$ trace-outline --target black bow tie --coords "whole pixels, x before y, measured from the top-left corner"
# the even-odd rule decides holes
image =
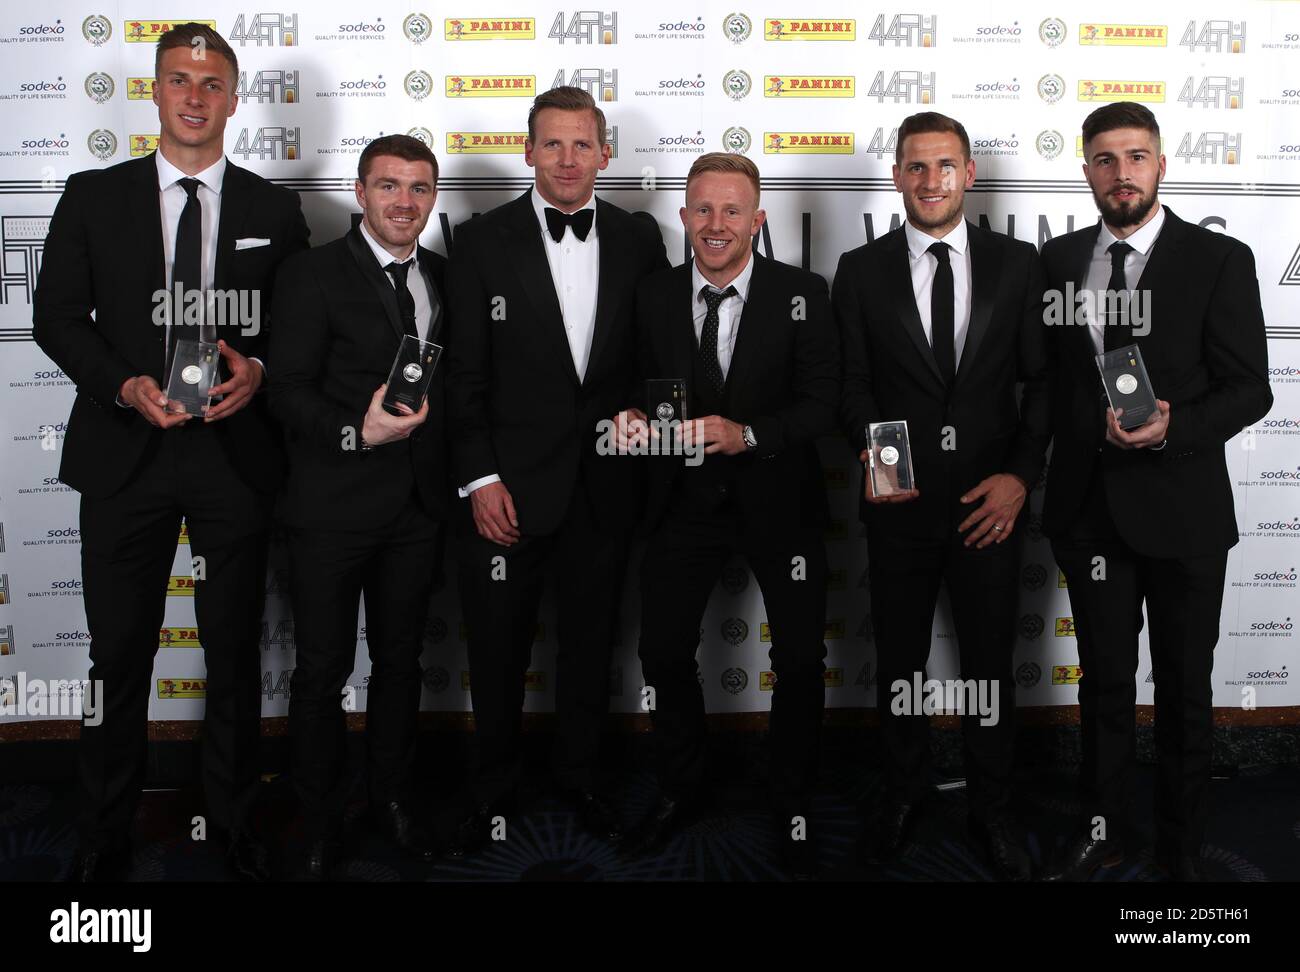
[[[549,233],[555,242],[559,243],[563,239],[565,227],[569,226],[580,241],[585,241],[591,229],[595,213],[594,209],[588,208],[580,210],[572,214],[565,214],[554,208],[546,207],[544,213]]]

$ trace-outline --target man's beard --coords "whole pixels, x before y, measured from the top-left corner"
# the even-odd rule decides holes
[[[1139,196],[1136,201],[1127,206],[1117,203],[1111,202],[1109,194],[1099,194],[1094,190],[1094,200],[1106,224],[1119,228],[1140,225],[1156,205],[1157,197],[1155,192],[1148,196]]]

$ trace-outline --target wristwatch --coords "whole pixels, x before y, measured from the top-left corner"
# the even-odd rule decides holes
[[[756,449],[757,445],[757,441],[752,426],[746,424],[742,431],[742,438],[747,448],[751,450]]]

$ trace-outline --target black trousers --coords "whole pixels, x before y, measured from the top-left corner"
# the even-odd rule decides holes
[[[206,666],[206,692],[202,739],[203,784],[210,824],[229,829],[246,827],[257,791],[260,718],[260,625],[265,594],[270,497],[253,490],[233,471],[215,430],[193,421],[160,434],[132,481],[108,499],[81,498],[82,561],[84,605],[91,636],[89,679],[101,688],[102,724],[82,726],[79,759],[82,805],[79,829],[84,845],[103,848],[120,844],[128,835],[144,775],[152,672],[182,518],[188,524],[190,556],[202,559],[195,571],[194,608]]]
[[[628,549],[627,533],[602,531],[595,521],[581,474],[564,520],[555,533],[543,536],[523,534],[515,544],[505,548],[479,536],[468,513],[462,518],[457,540],[460,596],[468,631],[468,656],[478,758],[474,797],[482,805],[512,794],[520,779],[521,727],[526,675],[531,658],[543,590],[548,577],[555,579],[557,608],[555,709],[558,729],[553,762],[555,780],[562,788],[587,791],[596,786],[599,746],[609,706],[609,664],[611,647],[617,636],[617,622]]]
[[[1153,670],[1157,759],[1156,814],[1157,855],[1199,855],[1207,818],[1213,732],[1211,677],[1226,573],[1227,551],[1194,558],[1154,558],[1135,553],[1116,533],[1099,478],[1094,478],[1082,515],[1068,535],[1054,539],[1051,548],[1068,584],[1080,660],[1079,699],[1083,749],[1081,787],[1086,824],[1101,816],[1108,824],[1108,836],[1123,836],[1129,827],[1136,756],[1135,708],[1139,642],[1145,601]]]
[[[747,529],[729,505],[713,512],[691,511],[680,505],[670,510],[648,542],[641,567],[641,628],[639,650],[646,687],[653,689],[652,720],[661,790],[669,797],[690,796],[704,783],[706,738],[705,707],[696,656],[701,640],[699,627],[712,591],[727,560],[739,551],[745,558],[761,590],[772,639],[769,654],[776,681],[772,694],[770,720],[770,790],[776,811],[795,813],[815,778],[825,697],[824,679],[827,561],[823,539],[818,529],[800,529],[785,535],[771,535],[761,527]]]
[[[868,528],[869,584],[878,661],[877,710],[881,728],[887,799],[914,803],[925,789],[929,754],[929,718],[913,705],[902,714],[893,709],[894,683],[901,680],[910,694],[917,672],[923,681],[931,646],[934,615],[941,584],[947,585],[957,639],[961,680],[986,684],[989,697],[997,684],[997,722],[984,725],[978,712],[964,712],[961,722],[969,811],[982,820],[1003,812],[1010,800],[1013,765],[1015,681],[1012,675],[1020,543],[1018,526],[1006,541],[979,549],[964,547],[964,535],[954,530],[949,538],[903,537],[878,528]]]
[[[436,561],[437,525],[412,496],[383,529],[367,532],[292,530],[288,539],[291,596],[295,621],[296,665],[292,678],[289,714],[293,781],[309,831],[314,834],[334,832],[341,824],[349,784],[345,772],[347,699],[366,711],[367,789],[371,802],[381,805],[393,800],[410,803],[414,795],[413,779],[421,686],[420,655]],[[343,693],[355,667],[359,602],[364,598],[366,613],[366,641],[372,669],[366,690]]]

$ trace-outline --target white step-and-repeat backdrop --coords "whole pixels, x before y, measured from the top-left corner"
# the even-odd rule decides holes
[[[444,253],[451,227],[518,194],[531,182],[521,154],[532,95],[560,83],[587,87],[607,113],[616,155],[597,186],[606,199],[657,217],[675,263],[685,254],[678,209],[688,165],[706,150],[743,151],[764,174],[764,252],[831,277],[840,253],[899,225],[903,208],[889,181],[896,127],[911,112],[933,108],[963,120],[973,140],[979,181],[967,198],[970,217],[1035,244],[1096,220],[1081,174],[1080,122],[1100,102],[1131,99],[1150,105],[1161,123],[1169,172],[1160,196],[1180,216],[1247,241],[1254,250],[1267,320],[1275,406],[1268,417],[1226,445],[1242,541],[1232,550],[1214,674],[1215,705],[1297,706],[1300,533],[1300,1],[1014,3],[670,2],[586,9],[534,0],[261,4],[231,0],[133,2],[5,4],[0,16],[0,246],[0,704],[11,703],[0,722],[42,716],[15,712],[30,681],[85,678],[89,638],[80,589],[77,496],[55,479],[74,387],[31,341],[31,297],[49,221],[68,174],[152,152],[159,129],[151,92],[156,37],[171,24],[197,19],[215,25],[239,55],[241,103],[226,132],[229,158],[300,192],[316,243],[336,238],[349,226],[356,160],[365,143],[383,134],[408,133],[429,141],[442,165],[441,195],[423,243]],[[842,443],[828,439],[822,451],[835,522],[830,535],[827,703],[834,708],[873,705],[876,663],[852,457]],[[1074,704],[1079,670],[1067,592],[1039,528],[1042,491],[1034,491],[1024,553],[1016,673],[1022,705]],[[762,711],[771,698],[768,634],[760,593],[739,561],[726,569],[704,620],[698,660],[712,711]],[[151,719],[200,718],[205,669],[194,623],[189,547],[181,534],[151,690]],[[469,709],[465,636],[454,586],[434,598],[423,660],[426,710]],[[264,715],[285,715],[296,649],[280,550],[276,549],[263,631]],[[614,711],[637,712],[641,682],[636,652],[637,603],[630,584],[622,635],[615,649],[610,689]],[[554,617],[543,611],[527,693],[529,710],[547,711],[553,703]],[[929,674],[956,678],[954,641],[946,604],[940,604]],[[355,684],[360,708],[369,669],[361,616]],[[1144,648],[1137,701],[1151,703],[1150,663]]]

